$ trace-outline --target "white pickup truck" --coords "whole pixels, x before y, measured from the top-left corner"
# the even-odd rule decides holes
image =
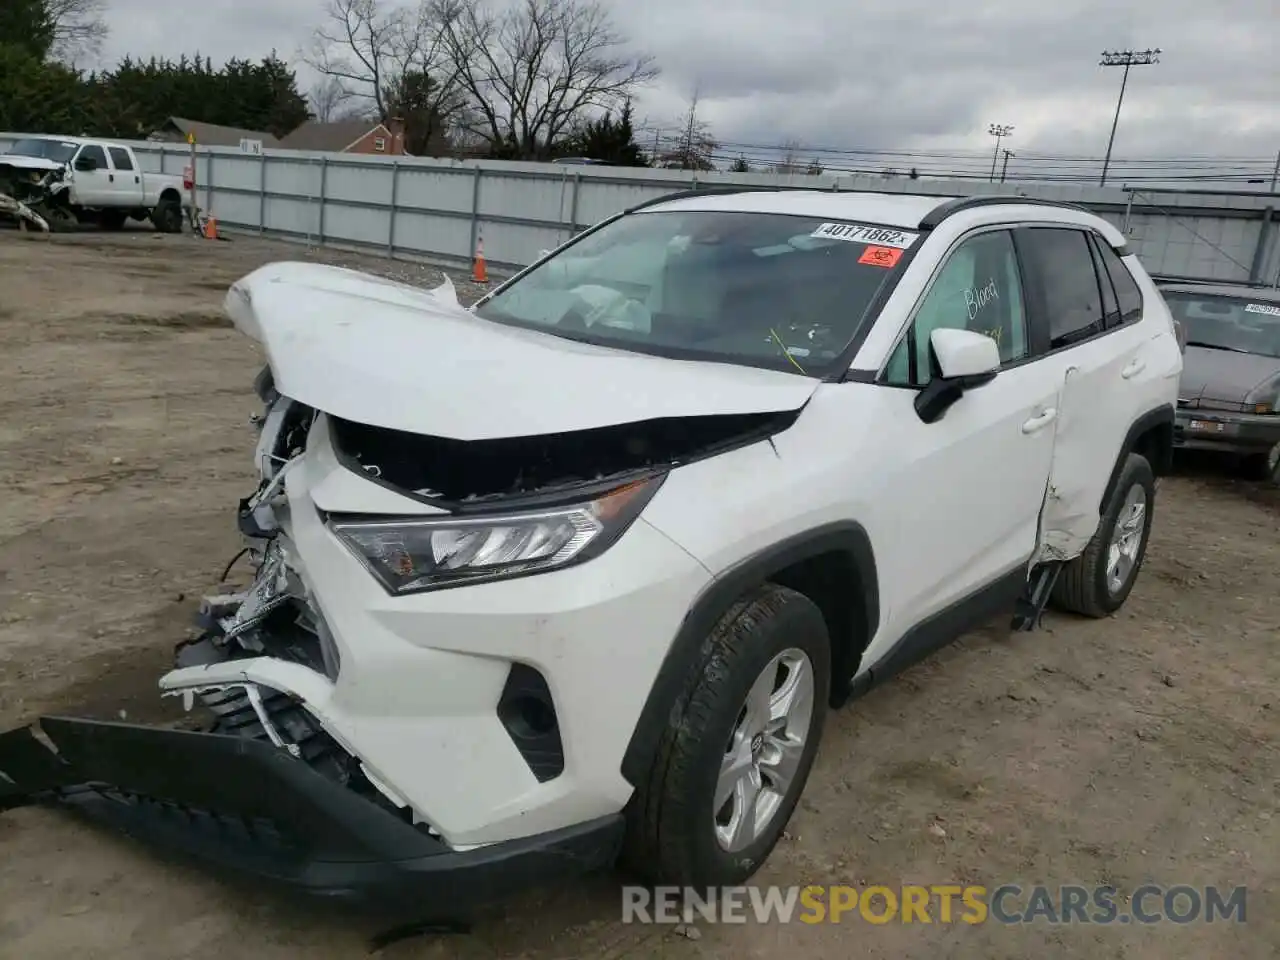
[[[44,219],[50,230],[64,229],[77,223],[96,223],[107,229],[120,229],[128,219],[149,220],[159,232],[180,233],[184,219],[184,179],[180,176],[142,171],[133,150],[126,145],[108,141],[70,137],[32,137],[19,140],[0,156],[0,181],[8,181],[8,190],[0,188],[0,193],[18,191],[16,198]]]

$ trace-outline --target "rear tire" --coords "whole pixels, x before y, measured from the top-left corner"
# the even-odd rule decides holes
[[[151,212],[151,221],[157,231],[163,233],[180,233],[182,228],[182,212],[180,202],[170,199],[162,198]]]
[[[1095,534],[1083,553],[1065,565],[1055,585],[1051,600],[1060,609],[1093,618],[1102,618],[1119,610],[1130,593],[1139,573],[1148,544],[1155,500],[1155,477],[1149,462],[1141,454],[1130,453],[1109,496]]]
[[[706,638],[680,696],[672,708],[646,781],[640,784],[627,810],[627,837],[622,864],[651,883],[701,887],[741,884],[754,874],[778,842],[805,785],[818,748],[830,690],[830,646],[823,614],[809,599],[790,589],[765,583],[739,600]]]

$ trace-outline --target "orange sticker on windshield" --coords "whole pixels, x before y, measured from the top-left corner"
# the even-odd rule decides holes
[[[897,264],[904,252],[902,249],[894,247],[878,246],[868,246],[858,259],[858,263],[890,268]]]

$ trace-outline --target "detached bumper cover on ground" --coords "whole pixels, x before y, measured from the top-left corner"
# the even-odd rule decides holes
[[[27,727],[0,734],[0,810],[32,804],[57,804],[188,857],[302,893],[382,913],[412,914],[421,919],[461,918],[476,907],[541,883],[607,866],[616,855],[622,832],[621,816],[610,817],[554,833],[457,852],[269,744],[238,737],[73,719],[45,718],[39,725],[58,752],[53,752]]]

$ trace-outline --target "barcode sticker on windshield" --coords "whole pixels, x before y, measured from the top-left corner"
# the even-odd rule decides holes
[[[892,247],[905,250],[912,246],[920,234],[889,228],[863,224],[843,223],[823,223],[810,235],[814,238],[835,239],[850,242]]]
[[[1262,314],[1272,316],[1280,316],[1280,306],[1265,304],[1258,304],[1250,303],[1245,306],[1245,311],[1248,312]]]

